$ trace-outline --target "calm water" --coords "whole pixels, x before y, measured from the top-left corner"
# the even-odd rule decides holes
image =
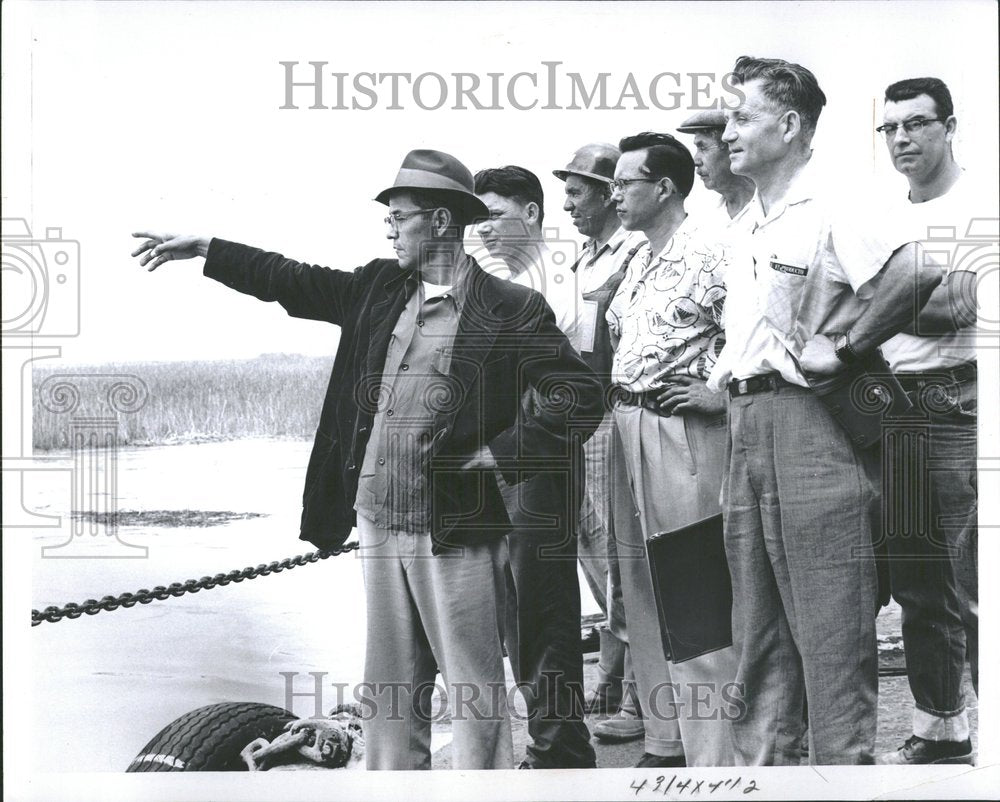
[[[59,770],[121,771],[151,737],[174,718],[198,706],[225,701],[255,701],[285,706],[286,679],[279,672],[298,672],[293,691],[310,694],[316,682],[307,672],[327,672],[321,709],[325,712],[337,702],[332,682],[355,683],[361,680],[365,619],[361,571],[353,553],[278,574],[166,601],[33,628],[29,635],[34,679],[34,730],[59,753]],[[32,608],[98,597],[209,575],[296,555],[312,548],[297,540],[298,509],[309,444],[300,442],[245,441],[228,443],[136,449],[120,452],[118,467],[119,510],[222,510],[267,513],[267,517],[204,528],[177,527],[121,528],[121,540],[147,548],[144,559],[109,557],[114,541],[104,534],[84,538],[83,548],[93,559],[66,559],[58,547],[43,558],[39,546],[54,546],[66,541],[68,528],[33,533]],[[36,481],[28,496],[37,511],[56,515],[70,508],[67,481],[54,475]],[[292,711],[304,716],[314,713],[313,698],[299,697],[292,701]],[[39,760],[51,771],[53,762],[40,749]],[[52,465],[69,467],[69,458]]]
[[[324,672],[320,710],[325,713],[338,701],[333,683],[355,684],[362,680],[365,616],[361,568],[353,553],[277,574],[165,601],[32,628],[25,638],[33,680],[31,711],[35,742],[48,744],[35,752],[38,771],[122,771],[147,741],[174,718],[202,705],[228,701],[251,701],[287,706],[300,717],[314,714],[315,672]],[[120,540],[147,549],[141,558],[116,556],[141,552],[122,548],[102,530],[73,543],[85,558],[66,558],[68,547],[55,548],[42,557],[42,547],[61,546],[71,535],[67,518],[59,529],[28,530],[22,555],[32,565],[31,607],[39,608],[198,578],[303,553],[312,547],[296,539],[301,491],[310,443],[291,441],[242,441],[122,450],[117,463],[119,510],[211,510],[265,513],[266,517],[207,527],[121,527]],[[65,516],[72,506],[69,473],[55,470],[31,478],[24,488],[29,507],[40,513]],[[67,470],[73,464],[69,455],[56,455],[48,467]],[[304,695],[286,700],[288,681],[282,672],[293,672],[291,691]],[[584,613],[598,611],[585,589]]]

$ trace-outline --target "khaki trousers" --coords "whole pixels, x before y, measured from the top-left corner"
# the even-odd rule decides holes
[[[725,697],[734,693],[738,659],[735,649],[731,647],[673,665],[664,657],[659,622],[644,542],[654,534],[678,528],[718,512],[727,434],[725,416],[708,417],[697,415],[663,417],[641,407],[617,406],[614,419],[621,438],[615,461],[615,518],[614,522],[633,669],[646,732],[645,752],[666,756],[685,753],[687,766],[725,766],[734,764],[730,720],[740,713]]]
[[[432,695],[438,669],[443,677],[452,719],[452,767],[456,769],[513,769],[513,749],[500,636],[506,544],[503,538],[464,548],[459,556],[432,556],[430,535],[384,530],[359,514],[357,523],[367,605],[365,680],[362,686],[367,769],[430,769],[431,723],[444,713],[434,709]]]

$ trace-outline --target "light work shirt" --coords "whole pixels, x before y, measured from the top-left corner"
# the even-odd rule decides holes
[[[420,534],[429,533],[431,523],[429,470],[436,405],[448,395],[441,390],[450,371],[453,345],[461,313],[463,294],[460,284],[453,288],[419,282],[412,292],[392,333],[386,356],[376,415],[360,473],[355,510],[382,528]]]
[[[581,293],[593,292],[598,289],[614,274],[618,271],[630,250],[646,241],[642,232],[631,232],[620,227],[600,248],[594,239],[588,240],[583,247],[576,271]]]
[[[516,274],[505,264],[499,269],[486,263],[484,269],[500,278],[534,289],[543,296],[555,315],[557,325],[579,354],[582,344],[582,330],[580,318],[583,303],[576,273],[572,269],[574,261],[566,247],[551,248],[545,241],[540,241],[531,261]]]
[[[607,301],[603,304],[594,298],[592,294],[599,293],[612,276],[619,272],[631,253],[636,252],[647,239],[640,231],[630,232],[620,226],[615,233],[599,248],[595,240],[589,240],[583,247],[576,269],[582,300],[580,324],[581,353],[585,354],[593,352],[597,343],[599,326],[598,315],[606,315]]]
[[[727,300],[724,319],[727,341],[708,383],[710,390],[721,391],[730,381],[777,371],[787,382],[808,387],[797,361],[807,341],[817,334],[836,336],[847,331],[865,308],[877,284],[876,278],[894,251],[904,242],[895,241],[893,231],[876,232],[870,223],[849,218],[844,207],[824,195],[811,161],[795,177],[784,196],[765,214],[758,193],[734,219],[731,266],[726,276]]]
[[[886,203],[900,229],[899,239],[919,241],[924,249],[925,259],[940,266],[944,274],[962,270],[978,274],[982,265],[995,266],[997,262],[998,221],[995,188],[991,191],[963,173],[954,185],[943,196],[919,203],[912,203],[907,199],[895,199]],[[976,361],[976,328],[972,327],[944,334],[922,336],[901,332],[883,344],[882,351],[893,370],[903,372],[925,372]],[[988,314],[981,314],[984,320],[997,320]]]

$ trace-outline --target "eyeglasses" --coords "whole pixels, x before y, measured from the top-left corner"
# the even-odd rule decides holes
[[[393,228],[398,228],[400,224],[410,218],[419,214],[433,213],[438,209],[420,209],[407,212],[392,212],[382,221],[387,225]]]
[[[609,184],[614,192],[623,192],[629,184],[639,182],[650,182],[654,183],[663,179],[659,178],[648,178],[643,177],[639,178],[635,178],[615,179],[609,182]]]
[[[903,122],[902,126],[905,132],[910,135],[920,134],[925,126],[935,122],[945,122],[946,118],[913,118]],[[897,124],[884,124],[876,128],[875,131],[884,135],[887,140],[892,140],[895,136],[900,126]]]

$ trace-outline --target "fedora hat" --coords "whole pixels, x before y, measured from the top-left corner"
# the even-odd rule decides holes
[[[614,179],[614,172],[621,153],[619,149],[611,144],[599,143],[584,145],[575,152],[569,164],[562,170],[553,170],[553,174],[564,182],[569,174],[574,174],[601,181],[608,182]]]
[[[677,129],[678,132],[687,133],[698,133],[703,131],[716,130],[723,130],[726,126],[727,120],[724,112],[720,110],[703,110],[696,113],[684,121]]]
[[[453,197],[456,211],[462,218],[456,222],[465,225],[489,215],[489,211],[483,202],[474,194],[474,183],[472,173],[455,157],[440,151],[425,149],[411,150],[404,159],[393,184],[374,197],[377,202],[388,205],[390,193],[396,190],[432,190],[436,192],[444,192]]]

